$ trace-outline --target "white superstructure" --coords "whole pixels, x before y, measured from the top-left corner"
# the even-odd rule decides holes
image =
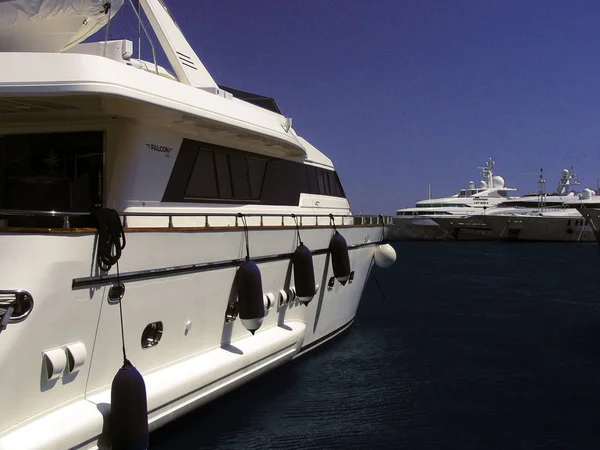
[[[493,170],[495,166],[495,162],[490,157],[485,165],[479,168],[481,171],[481,179],[476,187],[475,181],[470,181],[467,186],[452,196],[422,200],[417,202],[414,208],[405,208],[397,210],[396,215],[402,217],[409,217],[418,216],[422,218],[428,218],[432,216],[445,215],[465,215],[488,208],[505,201],[509,198],[509,193],[518,190],[515,188],[509,188],[505,186],[505,181],[503,177],[498,175],[494,175]]]
[[[394,220],[396,234],[399,238],[414,239],[428,238],[433,239],[441,237],[443,232],[433,219],[438,217],[453,216],[463,216],[476,214],[501,203],[510,198],[510,193],[518,189],[506,187],[504,177],[494,174],[495,162],[490,157],[484,166],[479,168],[481,172],[481,179],[477,185],[474,181],[470,181],[467,186],[452,196],[417,201],[415,207],[405,208],[397,210]]]
[[[490,210],[490,214],[474,217],[474,219],[483,222],[490,230],[492,238],[502,240],[537,241],[582,242],[595,241],[594,229],[592,223],[587,218],[583,218],[578,209],[583,208],[593,208],[598,206],[600,202],[596,197],[595,191],[586,187],[581,194],[571,192],[564,196],[556,196],[562,199],[562,203],[548,205],[548,197],[542,194],[537,208],[529,209],[522,207],[505,208],[501,207],[496,211]]]
[[[173,71],[133,58],[133,42],[126,40],[80,44],[86,37],[106,24],[124,2],[87,0],[0,0],[0,341],[1,388],[0,449],[53,448],[97,448],[99,442],[110,443],[111,384],[123,362],[120,307],[127,358],[143,376],[147,398],[148,423],[151,430],[336,336],[352,323],[382,235],[382,225],[354,225],[350,208],[331,160],[294,132],[291,119],[282,115],[272,99],[218,86],[192,49],[161,0],[139,0]],[[262,278],[259,309],[264,316],[244,318],[237,274],[247,258],[257,265]],[[301,240],[310,250],[314,264],[315,296],[296,296],[299,281],[292,261]],[[343,278],[333,274],[335,226],[347,242],[349,271]],[[119,248],[121,223],[127,240],[119,259],[106,271],[100,270],[97,255],[109,258]],[[96,220],[88,213],[107,214],[116,209],[120,222]],[[105,238],[118,242],[112,250]]]

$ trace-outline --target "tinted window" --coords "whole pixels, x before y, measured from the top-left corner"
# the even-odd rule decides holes
[[[331,195],[332,191],[331,188],[330,177],[332,176],[333,172],[327,170],[323,170],[324,181],[326,193],[326,195]]]
[[[0,136],[0,209],[89,212],[93,207],[102,205],[102,194],[104,137],[103,132],[80,132],[10,135]],[[9,216],[1,216],[0,220],[6,221],[9,226],[62,227],[62,218]],[[72,217],[70,222],[73,227],[90,225],[88,218]]]
[[[260,199],[263,182],[265,173],[266,165],[266,160],[255,158],[248,157],[247,160],[248,170],[250,181],[251,198],[256,200]]]
[[[327,195],[346,198],[344,192],[336,172],[330,170],[312,167],[313,166],[306,166],[307,178],[309,186],[309,192],[314,194]]]
[[[218,197],[217,183],[214,160],[214,153],[211,151],[202,149],[198,151],[196,159],[185,193],[185,197],[200,198],[211,198]]]
[[[268,160],[261,198],[261,202],[269,204],[291,204],[298,205],[299,201],[300,193],[309,191],[303,164],[294,163],[289,161],[276,159]]]
[[[240,155],[230,155],[230,166],[233,185],[233,190],[234,198],[239,199],[250,199],[250,183],[246,158]]]
[[[215,163],[219,194],[219,198],[230,199],[233,197],[232,193],[231,178],[229,162],[229,155],[220,153],[214,153]]]
[[[323,178],[323,170],[321,169],[316,169],[317,171],[318,192],[320,194],[325,194],[325,186]]]
[[[317,180],[317,171],[315,167],[313,166],[307,165],[306,168],[306,173],[308,185],[309,193],[316,194],[320,193],[319,192],[319,188]]]
[[[337,173],[333,171],[332,176],[333,174],[332,181],[332,195],[340,197],[345,197],[345,193],[344,192],[340,181]]]
[[[299,205],[300,193],[314,193],[324,195],[344,196],[339,180],[335,172],[296,162],[275,158],[270,158],[234,149],[184,139],[164,194],[162,202],[182,202],[189,201],[246,203],[252,201],[265,204],[288,205]]]

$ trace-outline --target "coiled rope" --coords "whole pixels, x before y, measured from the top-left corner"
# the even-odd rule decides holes
[[[126,240],[120,217],[115,209],[101,208],[95,208],[92,214],[96,220],[96,227],[98,231],[97,264],[101,270],[108,272],[114,264],[116,264],[120,258],[123,250],[126,244]]]
[[[124,291],[124,286],[121,285],[118,261],[126,244],[126,238],[120,218],[116,210],[112,209],[98,207],[93,210],[92,214],[96,221],[96,225],[98,233],[97,264],[101,270],[108,272],[115,263],[117,267],[117,285],[122,287],[121,295],[119,299],[119,304],[120,322],[122,342],[122,348],[124,364],[132,364],[127,360],[124,336],[124,329],[122,305],[121,301]]]

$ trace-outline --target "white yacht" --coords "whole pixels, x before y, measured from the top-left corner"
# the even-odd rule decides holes
[[[352,325],[373,261],[385,267],[396,259],[392,248],[381,244],[383,225],[356,225],[332,161],[294,131],[291,119],[283,115],[272,99],[218,86],[185,38],[162,0],[139,0],[141,11],[120,0],[1,0],[0,5],[0,273],[0,364],[2,368],[0,427],[0,449],[148,448],[148,432],[335,337]],[[168,69],[137,57],[131,39],[81,43],[106,25],[122,7],[137,16],[144,34],[155,32],[154,45],[162,47],[172,67]]]
[[[441,220],[437,222],[455,238],[460,240],[473,239],[473,236],[495,240],[508,240],[578,242],[590,241],[595,239],[589,221],[583,220],[576,208],[582,205],[592,206],[598,203],[595,190],[585,188],[580,194],[569,189],[580,184],[575,171],[571,169],[563,169],[556,191],[548,196],[545,192],[545,181],[541,174],[538,184],[538,194],[533,194],[520,199],[510,200],[491,209],[484,214],[460,219],[453,222]]]
[[[393,237],[397,239],[441,239],[445,233],[433,219],[440,217],[458,216],[462,217],[477,214],[509,199],[509,195],[518,189],[506,187],[504,177],[494,174],[495,162],[490,157],[485,165],[479,168],[481,172],[481,179],[476,187],[475,181],[470,181],[467,186],[452,196],[432,199],[430,194],[429,199],[418,201],[414,207],[397,210],[392,231]]]
[[[542,205],[534,211],[517,212],[479,216],[479,220],[486,224],[490,230],[493,239],[514,241],[579,242],[588,242],[596,240],[594,227],[590,220],[583,217],[577,208],[595,208],[600,206],[600,202],[596,197],[595,191],[586,187],[577,201],[569,201],[560,206],[551,208]]]
[[[579,203],[584,198],[589,199],[596,193],[588,188],[580,194],[573,189],[581,184],[579,178],[573,167],[571,168],[562,170],[557,186],[554,192],[546,195],[545,186],[546,182],[541,171],[538,183],[538,192],[510,199],[475,215],[444,217],[437,217],[433,219],[448,235],[457,240],[485,240],[496,239],[500,237],[494,234],[487,222],[491,221],[498,222],[505,220],[505,216],[526,215],[537,215],[543,211],[551,211]],[[484,221],[484,216],[493,218]]]

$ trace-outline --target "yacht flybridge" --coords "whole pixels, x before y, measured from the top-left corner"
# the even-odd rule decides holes
[[[392,247],[381,245],[383,225],[355,225],[349,205],[331,160],[295,132],[290,118],[283,116],[273,99],[219,86],[196,55],[161,0],[140,0],[142,30],[153,30],[173,70],[135,58],[131,40],[81,42],[106,25],[122,7],[138,13],[120,0],[0,0],[0,262],[0,363],[2,371],[0,426],[0,448],[148,448],[148,432],[229,390],[331,339],[352,324],[372,263],[387,266],[396,259]]]

